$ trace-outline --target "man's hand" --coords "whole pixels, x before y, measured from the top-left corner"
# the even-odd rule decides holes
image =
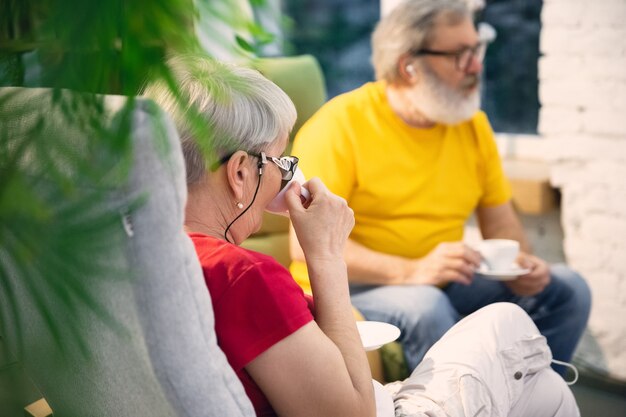
[[[541,259],[523,252],[520,252],[517,261],[521,268],[527,268],[531,270],[528,274],[521,276],[514,280],[505,283],[512,292],[520,296],[532,296],[537,294],[543,290],[550,282],[549,266]]]
[[[475,271],[480,264],[481,258],[480,254],[462,242],[444,242],[435,247],[429,254],[420,259],[413,261],[414,270],[407,278],[404,283],[407,284],[425,284],[441,286],[453,281],[463,284],[470,285]]]

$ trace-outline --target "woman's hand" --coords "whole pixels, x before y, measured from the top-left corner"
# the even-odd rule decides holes
[[[285,195],[290,217],[300,245],[308,262],[313,260],[320,261],[342,259],[345,245],[348,237],[354,225],[354,214],[344,199],[335,195],[329,191],[319,178],[313,178],[305,184],[311,195],[311,200],[307,207],[303,206],[300,197],[299,183],[293,182]]]

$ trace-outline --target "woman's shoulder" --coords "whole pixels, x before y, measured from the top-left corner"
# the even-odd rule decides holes
[[[238,246],[220,239],[198,233],[190,233],[189,235],[195,247],[202,265],[216,264],[225,262],[232,266],[238,266],[243,269],[252,268],[261,268],[265,267],[274,269],[280,267],[286,271],[286,269],[270,256]]]
[[[279,280],[283,279],[292,281],[291,275],[287,269],[270,256],[244,248],[210,236],[194,233],[189,234],[189,235],[196,249],[200,263],[206,275],[209,272],[216,274],[222,275],[231,282],[242,278],[254,276],[258,278],[269,276],[274,280]]]

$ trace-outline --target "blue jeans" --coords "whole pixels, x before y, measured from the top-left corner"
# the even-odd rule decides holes
[[[402,331],[399,341],[402,345],[409,370],[412,371],[420,362],[429,348],[449,329],[461,318],[487,305],[497,302],[510,302],[518,305],[526,311],[533,320],[541,333],[546,337],[554,358],[558,360],[569,362],[586,326],[590,310],[591,298],[589,287],[581,276],[564,265],[551,266],[551,282],[541,293],[531,297],[521,297],[514,294],[501,282],[476,276],[470,286],[453,283],[442,289],[432,286],[351,286],[351,302],[368,320],[381,321],[396,325]],[[559,366],[554,369],[562,373],[563,368]]]

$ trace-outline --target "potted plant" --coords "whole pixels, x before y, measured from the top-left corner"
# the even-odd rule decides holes
[[[44,318],[56,344],[70,355],[87,353],[78,333],[63,319],[72,315],[77,305],[87,306],[105,322],[115,325],[108,312],[86,288],[89,280],[110,278],[119,274],[119,270],[93,260],[102,258],[112,248],[108,241],[112,228],[119,228],[119,212],[99,210],[104,195],[98,191],[106,181],[122,181],[130,168],[130,119],[122,112],[114,130],[106,122],[103,94],[127,95],[126,115],[130,115],[133,100],[146,82],[164,79],[175,94],[179,91],[165,60],[168,55],[204,51],[197,38],[196,25],[200,14],[233,29],[233,37],[215,37],[228,48],[239,51],[242,58],[252,58],[259,46],[273,38],[257,24],[250,15],[238,11],[235,0],[153,0],[148,2],[116,0],[89,1],[79,0],[1,0],[0,5],[0,86],[48,87],[55,91],[50,101],[41,103],[29,114],[20,113],[13,104],[20,99],[18,90],[0,89],[0,299],[7,301],[0,309],[0,380],[3,372],[13,374],[19,364],[3,363],[2,330],[8,326],[20,327],[17,305],[21,302],[14,292],[10,277],[18,277],[32,292],[36,307]],[[89,137],[85,152],[75,153],[64,134],[49,128],[51,112]],[[0,410],[6,397],[14,397],[19,383],[0,393]],[[264,7],[263,0],[250,1],[255,8]],[[198,118],[193,118],[199,129],[208,129]],[[3,316],[2,311],[14,312]],[[18,129],[22,134],[11,134]]]

